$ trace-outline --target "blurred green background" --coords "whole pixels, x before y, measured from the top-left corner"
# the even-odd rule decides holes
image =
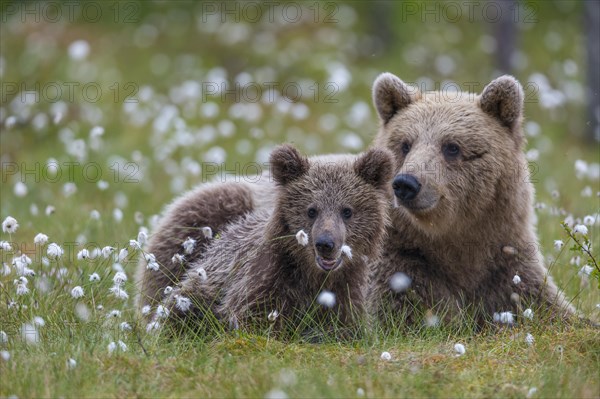
[[[503,73],[513,73],[525,86],[527,150],[538,195],[538,213],[542,243],[550,254],[553,240],[563,237],[560,222],[570,215],[576,220],[598,212],[599,147],[593,136],[597,123],[588,118],[586,27],[587,4],[575,1],[511,2],[280,2],[276,3],[160,1],[78,2],[1,2],[0,74],[2,85],[0,109],[2,178],[1,215],[17,217],[26,241],[40,230],[52,233],[56,240],[100,243],[122,241],[135,236],[140,225],[151,227],[151,217],[176,195],[200,182],[221,178],[222,173],[249,174],[264,166],[271,147],[282,142],[293,142],[307,154],[361,151],[369,145],[377,129],[377,119],[371,103],[371,84],[378,74],[387,70],[424,89],[481,91],[488,82]],[[44,213],[49,205],[56,209],[50,217]],[[98,210],[100,218],[90,218],[91,211]]]

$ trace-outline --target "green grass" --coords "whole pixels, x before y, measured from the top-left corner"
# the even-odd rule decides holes
[[[369,18],[370,2],[338,3],[347,23],[354,14],[355,24],[311,22],[292,24],[246,23],[246,32],[235,41],[223,40],[233,31],[233,24],[222,24],[217,33],[208,33],[209,24],[201,23],[201,4],[141,2],[136,23],[116,23],[107,4],[100,22],[62,19],[60,23],[26,20],[7,14],[5,6],[19,3],[2,1],[0,35],[2,98],[0,102],[0,160],[1,164],[0,219],[15,217],[21,226],[14,235],[0,233],[0,240],[12,242],[13,252],[0,251],[1,261],[10,265],[15,254],[28,253],[37,276],[29,278],[30,294],[16,297],[14,268],[9,276],[0,275],[0,327],[9,337],[0,347],[11,359],[0,361],[0,397],[264,397],[282,391],[290,397],[357,397],[359,388],[369,397],[525,397],[534,386],[532,397],[600,397],[600,330],[587,326],[548,325],[541,317],[512,329],[491,328],[475,334],[467,327],[411,328],[385,332],[373,325],[362,338],[348,342],[306,343],[299,337],[283,342],[264,332],[233,334],[217,330],[211,337],[189,335],[180,337],[149,334],[133,312],[135,253],[121,263],[129,279],[123,286],[130,299],[122,301],[109,294],[114,274],[112,259],[78,260],[75,255],[83,248],[124,247],[143,228],[151,228],[153,218],[176,194],[206,180],[210,165],[204,163],[217,146],[227,155],[221,168],[231,170],[262,159],[273,145],[290,140],[307,154],[360,151],[370,143],[376,130],[376,117],[370,101],[370,86],[378,73],[389,70],[411,83],[425,76],[435,81],[478,82],[480,89],[495,76],[492,54],[481,51],[481,35],[491,35],[494,25],[482,21],[434,22],[412,17],[402,24],[402,8],[389,9],[392,39],[386,47],[378,38],[380,25]],[[595,281],[582,279],[577,272],[589,260],[583,256],[580,266],[569,263],[575,254],[561,224],[568,214],[577,219],[600,212],[598,179],[576,178],[574,164],[579,159],[598,164],[598,144],[583,142],[585,99],[577,96],[554,108],[544,108],[538,96],[526,104],[527,121],[539,124],[540,135],[529,138],[528,149],[540,150],[533,179],[541,206],[536,212],[540,244],[555,281],[586,317],[600,320],[600,292]],[[520,49],[528,61],[512,72],[525,85],[541,73],[553,88],[585,88],[585,66],[580,3],[571,2],[527,3],[537,5],[537,23],[519,23]],[[179,115],[162,134],[153,127],[153,119],[173,103],[169,93],[186,81],[207,82],[209,71],[222,67],[230,81],[245,71],[259,84],[309,81],[323,89],[336,62],[352,76],[347,88],[334,94],[335,102],[325,102],[323,90],[317,101],[309,90],[301,100],[310,113],[302,120],[268,102],[237,117],[231,113],[234,99],[192,97],[176,104]],[[44,96],[27,107],[5,85],[14,83],[31,88],[62,82],[97,83],[104,92],[97,102],[86,101],[78,90],[74,102],[63,98],[65,109],[58,124],[52,123],[57,105]],[[62,259],[44,265],[45,248],[33,245],[33,237],[42,231],[66,250]],[[24,341],[20,328],[40,316],[46,321],[35,344]],[[69,45],[80,38],[90,42],[90,54],[81,62],[67,56]],[[129,81],[137,87],[138,110],[128,113],[122,96]],[[446,76],[434,66],[437,56],[450,54],[457,66]],[[52,180],[45,175],[45,164],[50,157],[61,163],[62,177]],[[99,167],[109,188],[100,190],[94,175],[83,173],[91,162]],[[588,231],[594,256],[599,259],[600,233],[598,223]],[[102,144],[93,150],[89,132],[95,126],[105,127]],[[142,47],[143,24],[159,26],[155,39]],[[233,135],[206,132],[229,119],[235,128]],[[69,151],[74,139],[82,139],[89,150],[81,158]],[[108,353],[108,343],[122,340],[128,346],[125,353]],[[129,168],[116,175],[115,166],[129,162],[135,167],[134,181],[127,180]],[[19,180],[27,186],[28,194],[20,198],[12,191]],[[361,103],[367,104],[370,114],[353,122]],[[195,159],[203,169],[196,175],[183,165]],[[86,296],[75,300],[69,293],[76,286],[82,286]],[[178,141],[177,130],[193,134],[192,143]],[[464,343],[467,354],[456,358],[453,348],[456,343]],[[36,128],[35,116],[48,114],[49,124]],[[202,112],[208,101],[218,105],[213,117]],[[66,197],[62,189],[71,181],[78,190]],[[6,118],[18,114],[16,126],[7,128]],[[109,320],[107,316],[112,309],[121,310],[121,317]],[[383,350],[393,354],[390,362],[379,359]],[[566,243],[561,252],[552,245],[559,238]],[[524,342],[527,332],[536,338],[533,346]],[[96,271],[102,281],[90,282],[87,277]],[[146,112],[149,119],[140,124],[133,120]],[[115,102],[113,84],[118,83],[121,95]],[[151,87],[154,94],[145,100],[143,87]],[[71,177],[66,162],[78,162]],[[117,207],[124,217],[118,222],[112,215]],[[133,331],[121,331],[119,324],[128,322]],[[100,212],[98,221],[89,217],[92,209]],[[49,204],[56,209],[49,217],[44,212]],[[67,367],[69,357],[78,363],[72,370]],[[580,194],[589,185],[592,197]]]

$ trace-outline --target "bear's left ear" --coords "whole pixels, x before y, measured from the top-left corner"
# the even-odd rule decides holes
[[[283,186],[307,173],[310,167],[308,159],[300,154],[294,147],[288,144],[284,144],[275,148],[270,155],[271,172],[276,182]]]
[[[372,185],[378,189],[387,188],[392,178],[393,172],[393,158],[392,154],[389,150],[381,148],[374,148],[359,156],[359,157],[354,163],[354,172],[367,183]]]
[[[513,76],[505,75],[494,80],[485,87],[479,99],[479,104],[483,111],[500,121],[501,124],[509,128],[513,133],[517,133],[522,119],[524,98],[524,93],[521,85]]]

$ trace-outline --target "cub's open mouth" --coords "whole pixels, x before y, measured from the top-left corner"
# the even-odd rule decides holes
[[[326,259],[319,256],[317,256],[316,259],[317,264],[324,270],[326,271],[330,271],[338,267],[342,262],[342,258],[341,256],[336,259]]]

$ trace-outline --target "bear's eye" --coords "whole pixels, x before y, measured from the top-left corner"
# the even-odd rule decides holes
[[[351,209],[349,208],[344,208],[341,213],[342,217],[347,220],[351,218],[353,213]]]
[[[450,144],[446,144],[442,147],[442,151],[446,159],[450,160],[454,160],[455,159],[460,155],[460,148],[457,144],[453,143],[448,143]]]
[[[315,208],[311,207],[312,208],[309,208],[307,212],[307,216],[311,219],[313,219],[317,216],[318,212]]]
[[[401,150],[403,155],[407,155],[410,151],[411,149],[411,145],[407,142],[403,142],[401,148]]]

